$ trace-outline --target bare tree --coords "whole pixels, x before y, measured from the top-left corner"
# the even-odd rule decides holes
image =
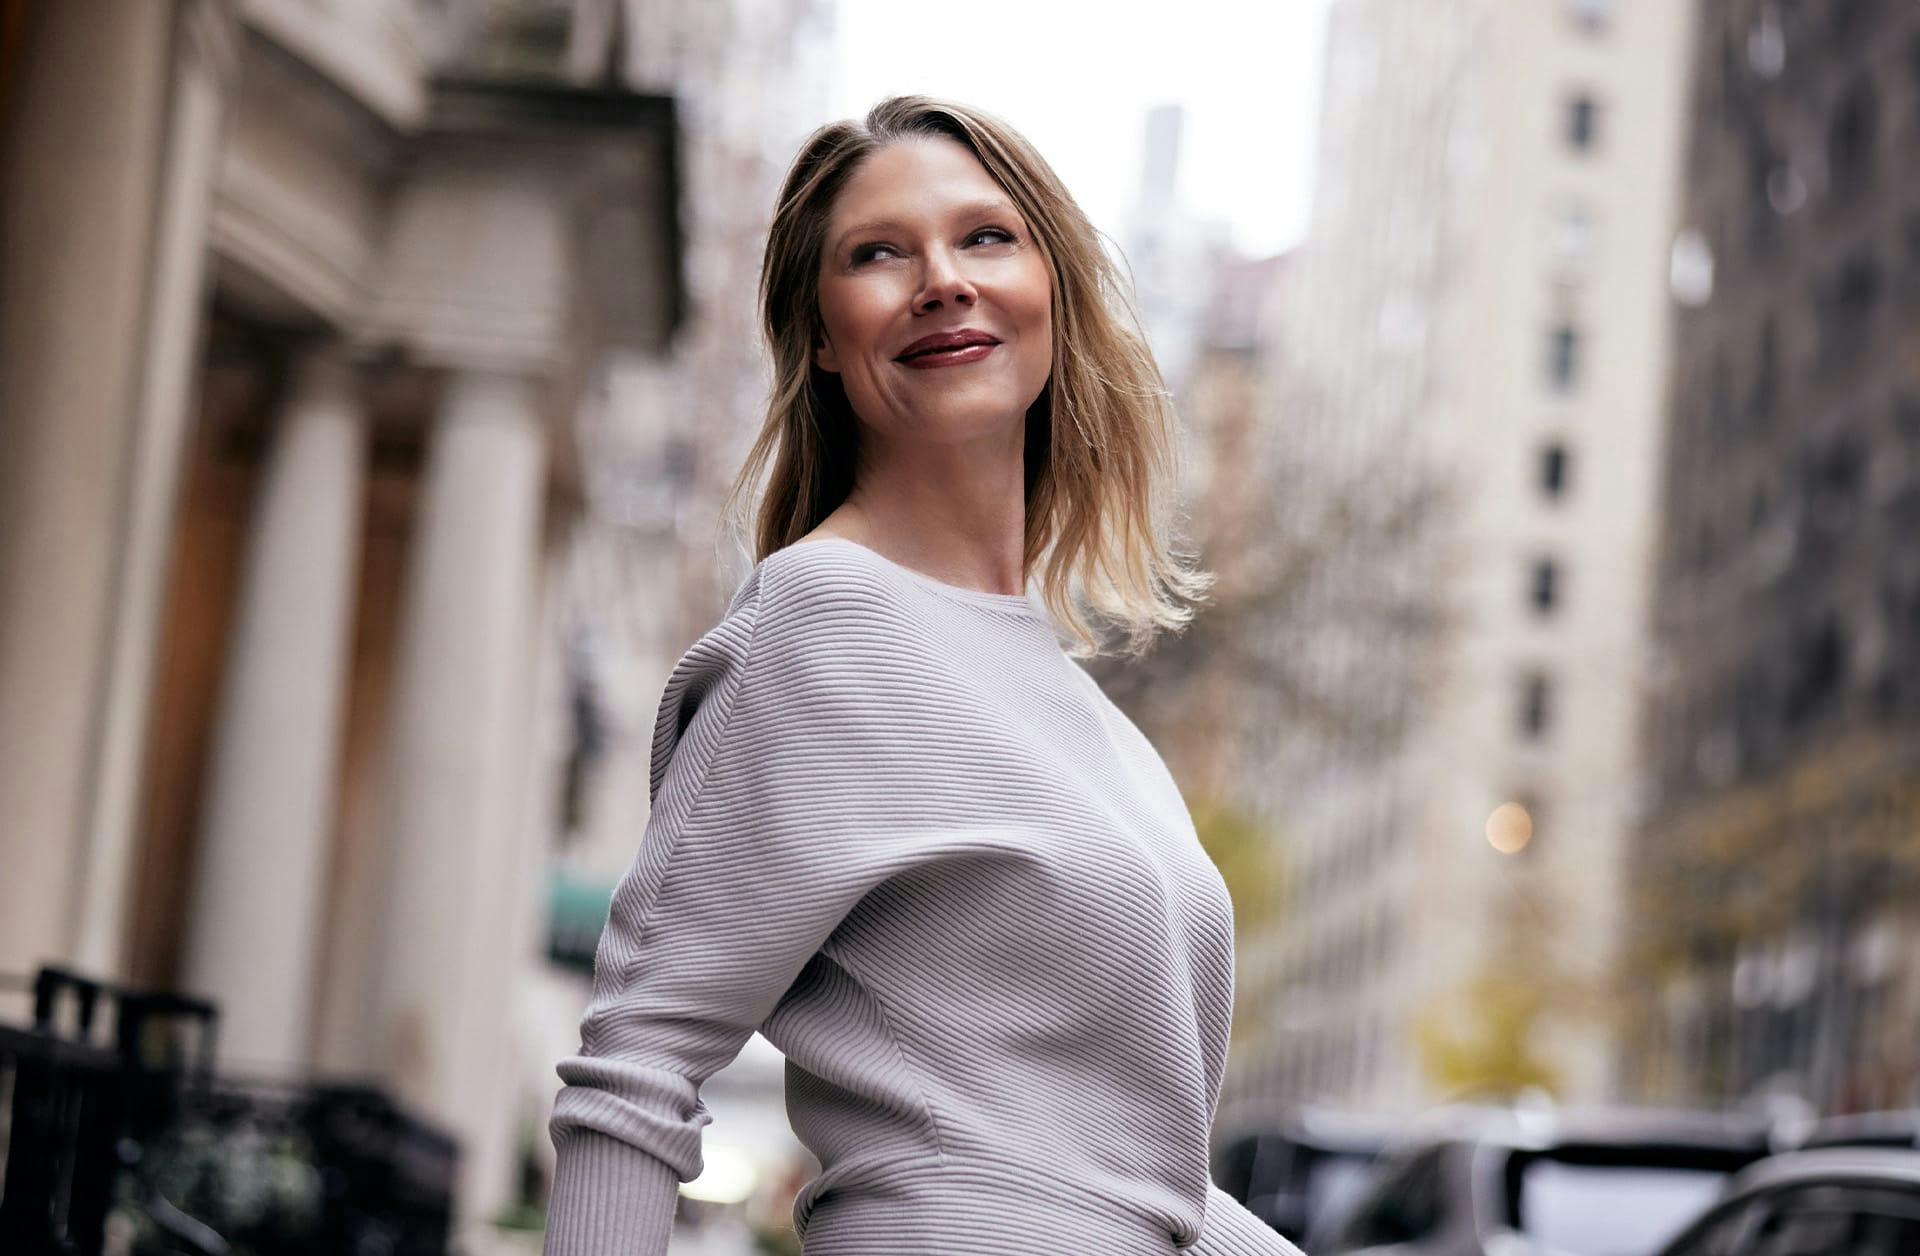
[[[1196,430],[1211,468],[1190,496],[1199,563],[1217,574],[1212,596],[1183,632],[1163,635],[1146,656],[1131,660],[1104,658],[1089,666],[1109,693],[1157,741],[1189,794],[1232,795],[1234,781],[1284,744],[1308,743],[1317,755],[1382,755],[1398,744],[1439,675],[1440,647],[1452,617],[1446,602],[1450,486],[1403,441],[1378,441],[1369,451],[1322,458],[1309,447],[1259,456],[1250,423],[1230,413]]]

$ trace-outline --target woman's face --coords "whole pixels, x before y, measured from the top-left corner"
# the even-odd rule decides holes
[[[815,349],[815,364],[840,376],[851,407],[863,424],[886,433],[955,441],[1015,429],[1046,383],[1052,364],[1050,278],[1043,254],[1012,202],[976,158],[957,142],[931,137],[892,143],[867,157],[845,183],[831,209],[819,278],[819,303],[825,338]],[[956,339],[959,347],[926,349],[928,337]]]

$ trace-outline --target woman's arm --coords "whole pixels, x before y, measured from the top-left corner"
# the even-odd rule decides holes
[[[680,1177],[675,1167],[641,1149],[585,1126],[554,1135],[558,1156],[547,1222],[544,1250],[547,1256],[618,1252],[650,1255],[667,1253]]]
[[[846,697],[845,614],[824,633],[820,622],[835,611],[831,597],[771,595],[764,563],[715,629],[689,650],[669,679],[656,722],[650,817],[637,856],[618,886],[596,956],[592,997],[582,1021],[580,1052],[558,1064],[562,1082],[549,1125],[557,1159],[545,1256],[659,1256],[666,1251],[678,1185],[701,1172],[701,1131],[711,1120],[698,1094],[706,1079],[733,1059],[830,934],[868,889],[869,868],[831,785],[845,764],[844,740],[859,716]]]
[[[1204,1222],[1200,1239],[1183,1250],[1184,1256],[1303,1256],[1298,1248],[1254,1215],[1219,1187],[1209,1181]]]

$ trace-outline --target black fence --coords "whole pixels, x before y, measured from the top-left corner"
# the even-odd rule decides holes
[[[213,1066],[217,1011],[205,1002],[95,982],[46,968],[35,979],[32,1027],[0,1027],[0,1251],[10,1256],[93,1256],[112,1246],[136,1256],[274,1253],[278,1256],[437,1256],[447,1251],[457,1148],[452,1139],[401,1111],[377,1087],[346,1084],[293,1085],[218,1077]],[[110,1038],[100,1024],[109,1005],[115,1014]]]

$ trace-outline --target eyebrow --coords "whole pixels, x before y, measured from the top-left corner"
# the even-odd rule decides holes
[[[954,207],[948,217],[959,219],[996,215],[1010,215],[1017,219],[1019,215],[1016,207],[1008,200],[1002,198],[971,201]],[[851,237],[872,233],[876,234],[899,230],[904,225],[895,219],[880,219],[865,222],[849,227],[838,236],[835,249],[836,253],[844,249]]]

